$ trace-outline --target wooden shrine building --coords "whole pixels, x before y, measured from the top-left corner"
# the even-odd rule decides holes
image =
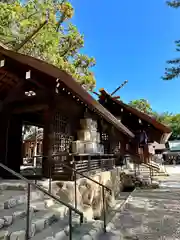
[[[49,165],[53,162],[52,154],[65,153],[66,158],[58,158],[57,161],[66,161],[67,164],[71,151],[71,147],[72,141],[77,139],[77,130],[79,129],[80,119],[90,117],[98,122],[98,130],[101,136],[101,142],[104,146],[104,151],[103,158],[111,160],[115,147],[121,142],[121,149],[125,148],[126,143],[135,136],[133,132],[126,127],[120,122],[105,108],[97,101],[70,76],[65,72],[55,67],[40,60],[11,51],[0,47],[0,162],[19,173],[22,162],[22,127],[23,123],[32,124],[43,128],[43,162],[42,160],[43,177],[49,177]],[[62,179],[64,175],[68,180],[68,172],[61,168],[61,172],[53,173],[54,178]],[[0,168],[0,177],[10,177],[7,173]],[[95,168],[98,168],[99,159],[90,158],[94,163]],[[122,121],[126,124],[126,118]],[[53,171],[57,169],[54,166]]]
[[[171,129],[168,127],[159,122],[153,117],[138,110],[119,100],[118,99],[117,97],[113,97],[109,94],[103,89],[100,89],[99,102],[109,111],[124,125],[131,131],[132,131],[135,136],[134,140],[129,140],[131,145],[133,141],[134,142],[134,146],[137,146],[133,150],[141,159],[141,161],[148,162],[149,158],[148,143],[158,142],[159,143],[163,143],[167,142],[171,134]],[[141,135],[145,139],[141,140]],[[131,148],[128,150],[130,151],[133,149]]]

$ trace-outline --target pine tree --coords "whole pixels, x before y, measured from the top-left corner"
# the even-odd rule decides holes
[[[175,8],[176,8],[180,7],[180,0],[177,0],[173,1],[168,1],[166,2],[168,6]]]
[[[180,58],[176,58],[176,59],[166,61],[168,62],[166,63],[170,66],[165,69],[165,74],[162,78],[164,79],[162,80],[171,80],[175,78],[180,76]],[[180,0],[175,0],[177,1],[167,1],[167,5],[173,8],[177,8],[176,9],[180,7]],[[177,52],[180,52],[180,40],[176,40],[178,41],[175,41],[176,49]]]

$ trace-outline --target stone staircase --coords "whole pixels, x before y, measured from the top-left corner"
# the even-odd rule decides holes
[[[31,240],[69,240],[69,221],[68,208],[63,205],[56,203],[46,196],[41,192],[39,190],[31,189],[30,214],[30,218],[29,235]],[[27,192],[26,185],[18,184],[0,184],[0,240],[26,240],[26,212]],[[101,220],[97,221],[93,220],[80,225],[80,216],[72,212],[73,219],[72,217],[73,230],[72,239],[81,239],[95,229],[94,231],[97,231],[97,226],[102,230],[103,223]]]
[[[150,162],[148,165],[144,164],[140,164],[139,167],[139,169],[138,169],[142,175],[144,172],[144,174],[148,174],[150,173],[150,169],[148,168],[151,168],[151,172],[152,170],[151,175],[153,171],[153,176],[167,176],[167,174],[164,168],[158,164],[154,163],[155,162]]]
[[[69,240],[69,211],[67,207],[53,200],[42,192],[32,187],[31,188],[29,234],[30,240]],[[27,195],[27,183],[25,183],[21,180],[10,181],[6,180],[7,181],[0,180],[0,240],[26,240]],[[72,211],[72,224],[73,230],[72,235],[72,239],[85,240],[91,240],[100,239],[96,236],[100,233],[103,233],[103,217],[98,220],[92,220],[85,216],[89,213],[87,207],[87,213],[83,209],[84,217],[84,222],[80,225],[80,216]],[[117,192],[116,197],[114,202],[106,214],[107,219],[107,223],[110,222],[117,211],[119,212],[122,206],[126,201],[130,193],[123,193],[118,190],[121,189],[120,184],[123,184],[123,182],[116,181]],[[44,182],[38,181],[38,185],[42,186],[47,190],[48,186],[48,182]]]

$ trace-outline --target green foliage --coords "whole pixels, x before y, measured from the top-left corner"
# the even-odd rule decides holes
[[[167,64],[170,66],[165,69],[165,73],[163,77],[161,78],[164,80],[171,80],[177,77],[179,77],[180,73],[180,58],[176,58],[178,59],[169,60],[168,59]],[[171,8],[176,8],[176,9],[180,7],[180,0],[175,0],[177,1],[168,1],[166,2],[168,6],[173,7]],[[180,40],[176,40],[178,41],[175,41],[176,49],[177,53],[178,52],[180,51]]]
[[[45,61],[54,65],[61,69],[66,71],[72,75],[80,84],[84,84],[88,89],[92,89],[95,85],[95,79],[91,69],[95,64],[95,59],[86,55],[79,54],[79,50],[84,46],[84,37],[79,32],[76,26],[72,25],[70,21],[74,13],[74,9],[70,3],[66,1],[50,0],[33,0],[25,1],[24,5],[21,0],[17,0],[13,1],[0,1],[0,41],[11,49],[14,49],[36,30],[48,18],[48,23],[44,25],[38,33],[34,35],[32,39],[25,44],[20,50],[21,53],[32,56]]]
[[[174,0],[176,1],[168,1],[166,2],[168,6],[175,8],[176,8],[180,7],[180,1],[178,0]]]
[[[176,139],[180,139],[180,114],[174,114],[166,112],[167,113],[160,114],[158,115],[157,120],[162,123],[168,126],[172,129],[172,134],[170,139],[172,140]]]
[[[158,120],[163,123],[170,126],[173,132],[170,139],[172,140],[176,139],[180,139],[180,114],[175,114],[175,115],[167,113],[160,114],[162,115],[157,116],[157,120]],[[171,80],[174,78],[179,77],[180,73],[180,58],[176,58],[178,59],[168,60],[167,63],[171,66],[165,69],[166,70],[165,74],[162,78],[164,79],[162,80]],[[168,1],[167,4],[171,7],[176,8],[176,9],[180,7],[180,1],[178,0],[176,1]],[[180,51],[180,40],[176,40],[178,41],[175,41],[176,49],[177,53],[178,52]]]
[[[136,100],[130,101],[129,105],[145,113],[150,114],[152,111],[152,109],[150,105],[147,100],[143,99],[138,99],[140,100]]]

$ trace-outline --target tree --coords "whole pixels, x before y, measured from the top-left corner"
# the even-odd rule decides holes
[[[176,8],[180,7],[180,0],[175,0],[173,1],[169,1],[165,2],[169,5],[168,6],[175,8]]]
[[[180,114],[174,114],[166,112],[165,113],[159,114],[157,115],[156,119],[160,122],[168,126],[172,129],[172,136],[171,134],[170,140],[176,139],[180,139]]]
[[[180,58],[176,58],[176,59],[166,61],[168,62],[166,63],[170,66],[165,69],[165,74],[162,78],[164,79],[162,80],[172,80],[174,78],[179,77],[180,73]],[[180,0],[175,0],[177,1],[167,1],[168,6],[173,7],[171,8],[176,8],[176,9],[180,7]],[[176,49],[177,53],[178,52],[180,51],[180,40],[176,40],[178,41],[175,41]]]
[[[152,113],[152,109],[150,105],[147,100],[143,99],[138,99],[140,100],[134,100],[129,102],[129,105],[143,112],[148,114]]]
[[[61,69],[66,71],[70,74],[81,84],[85,85],[88,89],[92,89],[95,85],[95,78],[91,69],[95,64],[95,59],[79,53],[80,49],[84,46],[84,37],[79,32],[76,26],[72,25],[70,21],[74,13],[74,10],[71,4],[65,0],[30,0],[32,1],[9,0],[9,1],[0,1],[0,41],[10,49],[16,49],[31,35],[33,35],[29,41],[20,48],[19,52],[38,58],[54,65]],[[37,28],[40,30],[36,33]]]
[[[172,131],[172,136],[171,134],[170,140],[179,139],[180,139],[180,114],[174,114],[166,112],[162,113],[153,112],[153,114],[157,121],[158,121],[165,125],[170,127]]]

